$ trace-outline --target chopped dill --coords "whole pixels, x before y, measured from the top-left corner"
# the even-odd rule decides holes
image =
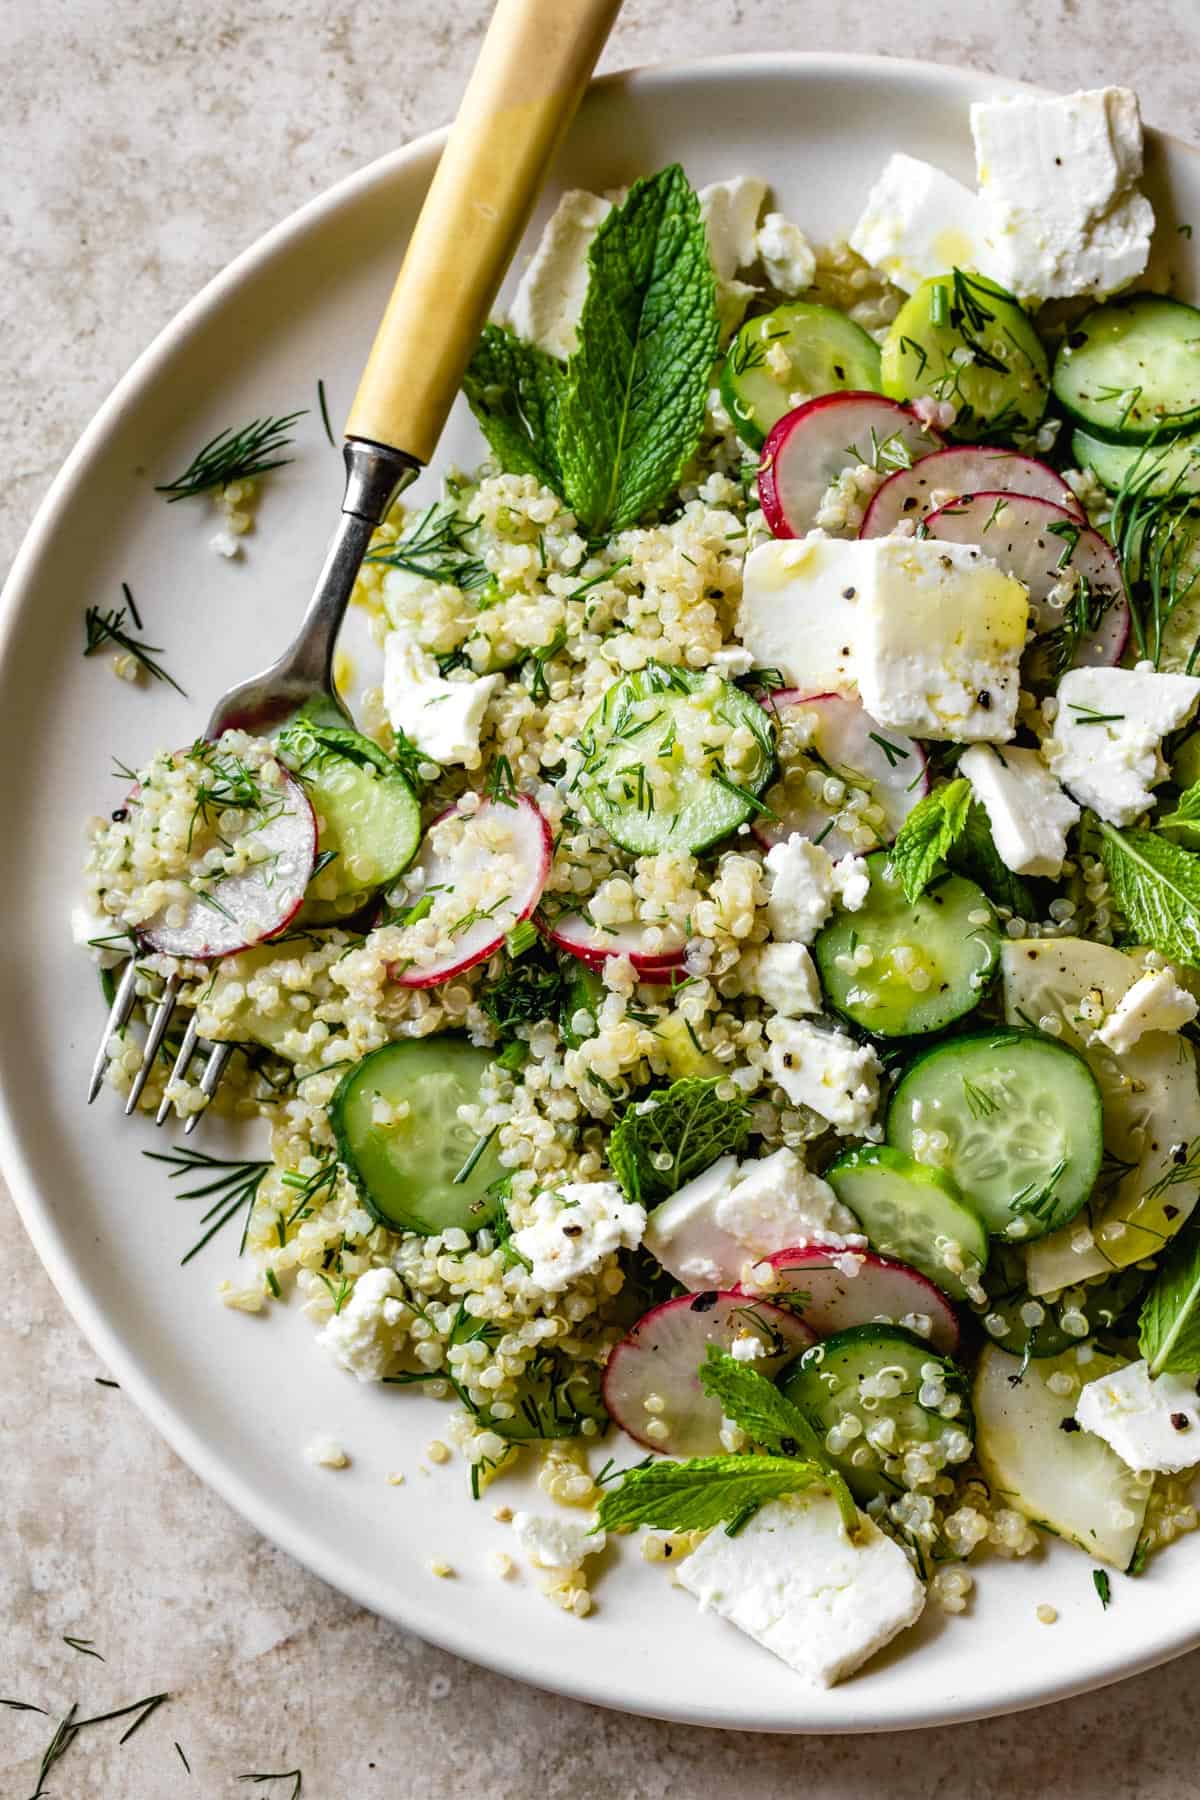
[[[226,428],[203,446],[180,476],[171,482],[157,485],[155,491],[166,495],[169,504],[219,488],[223,489],[233,482],[255,478],[287,464],[293,459],[278,454],[291,443],[290,430],[307,411],[302,409],[286,416],[257,419],[241,429]]]
[[[183,696],[187,697],[181,685],[154,659],[162,654],[162,647],[150,645],[131,636],[126,629],[127,610],[131,622],[136,629],[142,629],[142,622],[127,583],[121,583],[126,605],[106,611],[91,605],[85,610],[85,644],[83,653],[85,657],[109,643],[135,659],[153,679],[166,682]]]
[[[211,1174],[213,1178],[189,1189],[176,1191],[175,1198],[183,1200],[216,1196],[214,1202],[202,1216],[201,1224],[207,1226],[215,1214],[221,1214],[183,1257],[180,1266],[186,1266],[220,1230],[244,1209],[245,1215],[238,1255],[244,1251],[253,1204],[262,1181],[271,1166],[268,1160],[225,1159],[186,1147],[166,1152],[142,1151],[144,1157],[170,1165],[172,1182],[185,1174]]]

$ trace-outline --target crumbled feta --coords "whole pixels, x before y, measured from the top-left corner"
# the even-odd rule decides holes
[[[88,947],[91,959],[102,968],[111,968],[126,960],[129,950],[129,940],[116,919],[85,904],[78,904],[71,909],[71,925],[72,939],[75,945]]]
[[[899,152],[890,158],[868,196],[863,212],[850,237],[851,248],[906,292],[912,292],[924,280],[957,267],[971,269],[979,267],[979,203],[976,194],[938,168]]]
[[[755,1332],[748,1332],[735,1337],[730,1346],[730,1353],[738,1362],[749,1363],[767,1354],[767,1346],[762,1337]]]
[[[381,1381],[388,1370],[399,1346],[407,1317],[403,1287],[390,1269],[372,1268],[359,1276],[343,1309],[327,1321],[317,1340],[340,1366],[364,1382]]]
[[[595,1271],[603,1261],[621,1248],[634,1249],[641,1243],[647,1215],[641,1206],[626,1200],[619,1187],[612,1181],[571,1182],[554,1191],[541,1192],[533,1201],[531,1221],[512,1234],[512,1245],[530,1265],[530,1279],[546,1295],[563,1291],[581,1276]]]
[[[707,1610],[714,1610],[815,1685],[827,1687],[849,1674],[920,1616],[926,1595],[902,1548],[863,1516],[854,1540],[847,1534],[835,1501],[821,1489],[814,1489],[763,1505],[735,1536],[714,1529],[679,1567],[677,1580]]]
[[[785,1016],[795,1016],[821,1011],[822,999],[818,976],[810,954],[803,944],[795,942],[777,942],[764,944],[756,954],[750,976],[754,992],[774,1011]]]
[[[864,858],[852,854],[841,858],[834,866],[832,874],[834,896],[838,904],[847,911],[859,911],[865,903],[870,890],[870,875]]]
[[[975,546],[897,536],[867,541],[874,553],[874,579],[867,584],[860,611],[856,663],[863,706],[882,724],[917,736],[958,741],[1006,740],[1013,735],[1019,687],[1019,665],[1026,634],[1029,600],[1024,585],[1003,572]]]
[[[765,914],[772,934],[777,940],[802,945],[810,944],[832,909],[834,862],[824,849],[799,833],[794,833],[768,850],[764,863],[772,881]]]
[[[693,1292],[732,1286],[749,1266],[775,1251],[815,1242],[841,1247],[858,1228],[855,1216],[839,1203],[829,1185],[806,1168],[797,1153],[785,1148],[739,1166],[734,1157],[724,1156],[653,1210],[647,1222],[644,1244],[665,1269]]]
[[[750,651],[741,645],[724,645],[714,652],[708,661],[708,668],[715,671],[724,679],[732,681],[748,673],[754,666],[754,658]]]
[[[1081,1427],[1104,1440],[1131,1469],[1178,1473],[1200,1462],[1200,1408],[1194,1375],[1164,1373],[1152,1378],[1146,1361],[1137,1361],[1086,1385],[1079,1395],[1075,1416]]]
[[[700,211],[707,232],[710,258],[717,284],[717,307],[724,339],[740,324],[748,303],[757,291],[756,287],[736,279],[739,270],[753,263],[757,256],[756,232],[758,215],[766,192],[766,183],[754,177],[739,176],[709,184],[698,192]]]
[[[799,226],[780,213],[771,212],[766,215],[757,233],[756,248],[770,283],[779,292],[788,297],[797,296],[813,284],[816,270],[816,255],[809,241]]]
[[[393,631],[384,643],[384,708],[393,727],[401,731],[433,761],[443,765],[478,763],[482,725],[490,699],[505,681],[502,674],[450,679],[440,677],[435,660],[417,645],[407,631]]]
[[[810,693],[855,691],[854,646],[859,629],[859,598],[871,575],[874,540],[842,540],[815,533],[798,540],[773,540],[754,549],[745,562],[738,634],[760,667],[778,669],[788,683]]]
[[[1024,95],[972,105],[971,124],[976,150],[982,252],[977,266],[1021,297],[1036,300],[1082,294],[1105,295],[1129,283],[1146,265],[1154,223],[1153,209],[1135,185],[1142,172],[1142,131],[1136,95],[1128,88],[1110,87],[1058,96]]]
[[[1200,698],[1200,679],[1179,674],[1155,672],[1145,664],[1132,669],[1087,667],[1068,670],[1059,683],[1052,734],[1043,742],[1043,755],[1054,774],[1080,803],[1091,808],[1102,818],[1118,826],[1130,825],[1153,804],[1152,787],[1164,779],[1168,769],[1159,749],[1163,737],[1189,720]]]
[[[1180,984],[1173,969],[1164,967],[1148,971],[1131,986],[1098,1030],[1097,1037],[1117,1055],[1127,1053],[1146,1032],[1175,1032],[1196,1017],[1199,1008],[1196,998]]]
[[[883,1130],[873,1122],[879,1096],[880,1061],[873,1047],[859,1044],[845,1034],[815,1026],[804,1020],[789,1020],[777,1017],[769,1021],[766,1029],[771,1045],[769,1064],[772,1077],[794,1103],[808,1106],[843,1135],[857,1135],[879,1140]]]
[[[512,1518],[513,1531],[520,1549],[541,1569],[569,1572],[579,1568],[587,1557],[600,1553],[605,1547],[608,1535],[603,1531],[591,1532],[595,1519],[586,1515],[580,1519],[549,1517],[518,1510]]]
[[[560,199],[521,278],[509,312],[509,323],[514,333],[555,357],[565,360],[576,348],[578,322],[586,294],[588,278],[588,253],[595,233],[611,209],[611,202],[585,190],[568,190]]]
[[[970,781],[973,793],[986,811],[997,853],[1007,868],[1018,874],[1048,877],[1059,876],[1066,853],[1066,833],[1080,818],[1080,809],[1065,793],[1037,750],[1007,746],[1002,754],[986,745],[974,745],[959,759],[958,772]]]

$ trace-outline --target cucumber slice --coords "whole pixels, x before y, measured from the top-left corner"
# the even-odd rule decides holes
[[[478,1102],[481,1078],[494,1059],[490,1052],[474,1047],[465,1036],[452,1034],[392,1043],[368,1054],[342,1078],[328,1108],[340,1156],[370,1213],[389,1229],[431,1235],[453,1227],[474,1231],[490,1222],[501,1205],[496,1187],[504,1172],[493,1140],[476,1156],[481,1140],[457,1117],[460,1106]],[[405,1102],[409,1111],[392,1125],[376,1124],[374,1107],[379,1100],[394,1105]]]
[[[1086,1350],[1081,1362],[1079,1348],[1025,1366],[997,1347],[987,1346],[979,1359],[973,1390],[977,1435],[976,1456],[995,1498],[1019,1510],[1034,1523],[1070,1541],[1099,1560],[1124,1571],[1130,1566],[1142,1528],[1150,1493],[1102,1439],[1083,1431],[1063,1429],[1073,1418],[1078,1388],[1121,1367],[1120,1361]],[[1072,1390],[1065,1394],[1054,1393],[1049,1384],[1055,1376],[1067,1377]]]
[[[519,1379],[514,1416],[497,1420],[488,1412],[479,1423],[510,1442],[562,1439],[591,1433],[585,1430],[590,1421],[601,1435],[610,1423],[601,1392],[602,1370],[596,1365],[578,1363],[552,1350],[537,1353]]]
[[[823,1435],[830,1457],[860,1503],[902,1491],[906,1453],[918,1452],[935,1472],[964,1462],[971,1453],[973,1426],[965,1379],[954,1362],[938,1356],[923,1339],[897,1326],[869,1324],[849,1328],[810,1347],[785,1375],[780,1385],[786,1396],[803,1409]]]
[[[307,891],[302,922],[325,923],[358,912],[372,892],[394,880],[415,856],[421,837],[420,805],[405,776],[374,742],[352,729],[301,722],[281,733],[277,741],[281,758],[302,783],[318,818],[318,869]]]
[[[873,1250],[909,1264],[957,1300],[967,1297],[963,1277],[967,1272],[974,1288],[988,1259],[988,1236],[980,1219],[965,1203],[949,1176],[889,1146],[871,1146],[843,1153],[823,1173],[839,1199],[855,1214]]]
[[[1139,490],[1148,494],[1161,494],[1169,491],[1185,494],[1200,493],[1200,432],[1185,433],[1168,441],[1151,445],[1110,442],[1082,429],[1075,429],[1071,441],[1072,458],[1079,467],[1090,468],[1102,484],[1114,494],[1131,475],[1137,480]]]
[[[611,686],[577,742],[584,758],[574,782],[592,818],[621,846],[636,855],[672,850],[698,853],[722,839],[762,809],[757,797],[774,772],[772,724],[763,708],[728,682],[712,675],[652,662]],[[748,732],[749,753],[736,760],[732,737]]]
[[[912,1064],[893,1091],[887,1119],[887,1141],[913,1155],[920,1147],[950,1174],[992,1234],[1023,1242],[1039,1237],[1069,1221],[1086,1201],[1099,1174],[1104,1146],[1101,1091],[1083,1058],[1038,1032],[996,1031],[956,1038],[926,1052]],[[941,1133],[949,1142],[933,1155],[926,1146],[930,1135]]]
[[[882,391],[891,398],[908,402],[924,396],[956,405],[953,435],[968,441],[986,434],[1035,427],[1044,413],[1049,385],[1048,360],[1031,320],[1012,294],[978,274],[955,270],[925,281],[914,291],[891,325],[882,350]]]
[[[887,851],[878,851],[866,857],[871,883],[866,903],[854,913],[841,913],[817,935],[813,951],[826,995],[837,1010],[874,1035],[888,1037],[925,1034],[939,1030],[978,1006],[996,971],[1002,942],[993,908],[982,890],[967,878],[949,874],[936,880],[914,904],[907,901],[898,878],[889,870]],[[873,958],[864,968],[855,957],[865,946]]]
[[[730,345],[721,374],[721,397],[740,436],[755,449],[761,447],[769,431],[786,413],[809,399],[839,391],[880,391],[880,351],[872,337],[843,313],[814,303],[798,300],[751,319],[740,329]]]
[[[1200,419],[1200,310],[1164,295],[1140,294],[1099,306],[1086,314],[1064,339],[1055,360],[1052,385],[1056,399],[1071,417],[1099,436],[1120,442],[1135,442],[1165,428],[1182,428]]]
[[[1109,1333],[1138,1304],[1151,1279],[1150,1273],[1132,1268],[1067,1290],[1055,1299],[1034,1297],[1027,1287],[1025,1255],[1014,1246],[999,1245],[994,1249],[985,1282],[987,1301],[974,1307],[990,1337],[1011,1355],[1042,1358],[1057,1356],[1097,1332]],[[1064,1315],[1070,1315],[1075,1329],[1068,1331],[1062,1323]],[[1085,1320],[1085,1330],[1078,1329],[1078,1318]]]
[[[1176,746],[1170,768],[1170,779],[1172,784],[1181,790],[1200,782],[1200,730],[1193,730]]]

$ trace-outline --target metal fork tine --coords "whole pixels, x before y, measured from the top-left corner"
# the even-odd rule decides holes
[[[196,1017],[193,1012],[188,1024],[162,1100],[155,1118],[155,1124],[161,1127],[170,1113],[171,1103],[169,1096],[169,1088],[172,1083],[185,1077],[199,1041],[199,1034]]]
[[[132,1086],[124,1109],[127,1116],[133,1113],[156,1058],[175,1008],[180,982],[179,976],[175,974],[169,978],[151,1020],[145,1044],[142,1061]]]
[[[114,997],[92,1068],[87,1099],[89,1104],[95,1100],[103,1084],[105,1071],[109,1060],[109,1045],[113,1036],[126,1022],[133,1008],[136,996],[137,968],[136,959],[131,958],[126,967]]]
[[[218,1043],[213,1046],[199,1082],[199,1088],[209,1103],[215,1093],[236,1046],[231,1043]],[[184,1128],[185,1135],[189,1135],[203,1116],[204,1108],[189,1116]]]

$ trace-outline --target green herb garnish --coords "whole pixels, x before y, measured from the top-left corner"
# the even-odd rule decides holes
[[[722,1156],[740,1152],[749,1133],[750,1111],[743,1098],[721,1099],[717,1092],[723,1078],[686,1078],[625,1108],[608,1141],[608,1158],[614,1173],[630,1199],[649,1207],[668,1197]]]
[[[155,491],[166,495],[169,503],[260,476],[289,463],[292,459],[278,454],[291,443],[290,431],[307,409],[302,409],[286,416],[257,419],[237,431],[228,427],[204,445],[181,475],[171,482],[156,486]]]
[[[911,904],[919,898],[953,845],[965,829],[971,804],[971,784],[960,776],[921,800],[904,821],[890,852],[890,865],[899,874],[906,897]]]
[[[134,657],[153,679],[166,682],[186,698],[185,689],[154,659],[162,653],[162,648],[150,645],[131,636],[126,629],[127,614],[136,629],[142,629],[142,622],[128,585],[121,583],[126,605],[106,612],[92,605],[85,611],[85,643],[83,655],[88,656],[109,642],[121,651]]]

